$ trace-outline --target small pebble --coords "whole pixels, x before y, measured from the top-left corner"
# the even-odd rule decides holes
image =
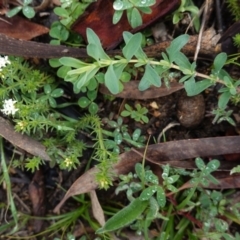
[[[184,92],[180,97],[177,106],[177,116],[179,121],[182,126],[189,128],[195,127],[200,124],[203,118],[204,118],[205,110],[205,104],[203,95],[200,94],[192,97],[188,97]]]

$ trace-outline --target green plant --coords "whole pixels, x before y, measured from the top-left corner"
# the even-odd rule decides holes
[[[234,45],[239,48],[240,48],[240,34],[239,33],[237,34],[233,37]]]
[[[142,25],[142,18],[140,12],[144,13],[145,14],[149,14],[151,13],[151,9],[150,6],[153,6],[156,2],[156,0],[115,0],[113,3],[113,7],[115,11],[113,17],[113,24],[115,24],[119,22],[122,16],[124,11],[126,10],[128,21],[132,27],[133,28],[135,28],[141,25]]]
[[[54,13],[61,18],[60,19],[60,20],[53,23],[50,30],[49,34],[53,39],[51,40],[51,44],[58,45],[62,43],[67,44],[73,46],[80,46],[82,40],[80,36],[70,31],[70,28],[72,24],[76,21],[79,16],[84,13],[84,12],[87,7],[94,0],[84,0],[80,1],[74,0],[61,0],[61,6],[57,7],[54,8]]]
[[[148,112],[147,108],[143,107],[138,103],[136,105],[136,110],[132,110],[134,109],[130,106],[131,105],[125,104],[125,110],[124,110],[121,112],[121,116],[125,117],[129,116],[133,119],[138,122],[141,122],[148,123],[149,120],[147,116],[145,116]]]
[[[182,0],[181,3],[181,4],[177,10],[173,13],[173,24],[177,24],[181,20],[184,18],[184,14],[190,13],[193,23],[193,25],[196,31],[198,32],[200,28],[199,10],[194,4],[192,0]]]
[[[240,16],[239,1],[237,0],[228,0],[226,1],[227,5],[227,6],[229,10],[234,17],[236,21],[240,20]]]
[[[6,14],[8,17],[12,17],[16,15],[17,15],[21,10],[25,17],[26,16],[28,18],[33,18],[35,15],[35,11],[33,7],[28,5],[32,4],[32,0],[23,0],[23,2],[20,1],[21,5],[21,6],[14,7],[14,8],[7,12]]]
[[[144,146],[145,138],[144,136],[141,136],[141,130],[137,128],[132,134],[129,134],[129,130],[127,125],[123,124],[123,120],[122,117],[118,117],[116,121],[112,120],[110,120],[111,118],[110,116],[108,120],[108,118],[104,118],[103,121],[107,126],[108,128],[113,129],[113,131],[109,131],[105,129],[103,131],[104,135],[105,135],[109,138],[106,140],[106,144],[113,149],[114,152],[119,153],[120,153],[120,145],[124,145],[121,143],[125,142],[129,145],[136,147],[142,147]],[[129,150],[129,146],[125,147],[124,146],[124,150]],[[109,139],[113,137],[113,140]]]
[[[96,89],[92,91],[88,90],[87,92],[87,96],[80,97],[78,101],[78,105],[82,108],[84,108],[88,107],[88,109],[89,113],[94,115],[95,114],[98,112],[98,105],[93,101],[96,99],[97,95],[97,89]]]
[[[144,67],[145,71],[142,77],[138,87],[141,92],[147,89],[152,85],[159,87],[161,86],[161,78],[164,73],[173,69],[181,72],[183,75],[179,82],[183,82],[188,96],[194,96],[209,88],[219,82],[223,86],[219,91],[220,95],[218,103],[218,107],[220,115],[218,113],[216,121],[226,114],[227,105],[230,99],[239,96],[239,89],[240,81],[232,78],[223,68],[227,60],[227,56],[224,52],[217,55],[213,63],[213,67],[210,75],[208,75],[197,72],[195,62],[190,63],[187,57],[179,50],[187,43],[189,36],[185,34],[174,39],[171,44],[162,55],[162,59],[160,60],[149,59],[141,48],[142,35],[138,33],[134,35],[128,32],[124,32],[123,36],[126,44],[122,51],[123,56],[116,56],[116,58],[112,59],[104,52],[98,38],[91,29],[87,29],[88,44],[87,49],[88,55],[93,58],[93,63],[88,63],[69,57],[64,57],[58,60],[63,65],[65,71],[58,72],[58,75],[66,81],[72,82],[76,93],[80,91],[90,83],[92,78],[101,70],[107,67],[104,77],[104,83],[113,95],[122,91],[123,85],[120,77],[127,65],[134,64],[134,68]],[[204,80],[197,80],[201,78]]]
[[[130,202],[130,204],[125,207],[108,220],[104,226],[97,231],[98,234],[101,234],[117,230],[130,225],[132,229],[136,230],[138,234],[144,233],[144,239],[149,239],[149,229],[155,220],[161,219],[162,223],[161,232],[161,237],[156,239],[182,239],[180,238],[171,238],[169,230],[171,231],[168,224],[172,225],[172,212],[174,207],[180,212],[185,212],[189,208],[198,207],[198,204],[193,203],[194,200],[199,188],[202,189],[202,186],[207,186],[211,182],[216,184],[217,180],[211,175],[219,166],[219,160],[212,160],[206,166],[202,159],[198,158],[196,160],[197,169],[192,172],[182,171],[180,175],[180,171],[176,172],[167,165],[162,166],[163,170],[162,175],[162,184],[159,183],[159,179],[147,166],[145,169],[144,164],[137,163],[135,166],[135,174],[130,173],[127,175],[120,176],[121,181],[116,190],[116,195],[121,191],[126,191],[126,195]],[[190,190],[185,190],[180,196],[179,193],[181,190],[179,178],[181,177],[181,174],[188,175],[193,178],[189,181]],[[173,194],[178,194],[179,204],[174,205],[174,201],[167,202],[167,200]],[[213,195],[214,201],[219,196]]]

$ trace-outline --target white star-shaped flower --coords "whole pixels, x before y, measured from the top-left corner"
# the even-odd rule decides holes
[[[5,64],[10,64],[10,61],[8,60],[8,56],[1,57],[0,55],[0,70],[2,70],[2,68],[3,68],[7,65]]]
[[[14,105],[17,101],[10,99],[6,100],[4,100],[3,105],[3,109],[1,109],[2,112],[7,115],[13,115],[20,109],[17,109]]]

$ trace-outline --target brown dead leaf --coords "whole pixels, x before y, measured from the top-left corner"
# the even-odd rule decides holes
[[[152,99],[169,95],[175,92],[184,88],[183,84],[179,83],[170,83],[170,84],[169,88],[165,86],[158,87],[152,86],[146,90],[142,91],[138,90],[138,86],[140,81],[129,81],[131,82],[123,83],[124,87],[123,91],[118,94],[114,95],[116,97],[130,99],[128,98],[135,99]],[[99,91],[103,94],[112,95],[109,91],[106,86],[102,84],[100,87]]]
[[[232,153],[240,153],[239,140],[240,142],[240,136],[229,136],[227,137],[220,137],[210,138],[194,139],[174,141],[150,145],[147,147],[146,156],[146,160],[159,165],[163,164],[167,164],[172,165],[171,163],[172,161],[176,162],[192,158],[201,157],[219,156],[220,155]],[[89,192],[96,189],[98,185],[95,179],[96,174],[98,170],[95,166],[76,180],[69,189],[59,204],[55,207],[54,212],[59,212],[61,207],[68,198],[75,195]],[[141,148],[137,150],[132,150],[128,152],[124,153],[119,156],[119,160],[117,164],[113,165],[113,173],[117,176],[128,173],[133,170],[136,163],[142,161],[145,148]],[[235,188],[235,185],[231,186],[229,184],[228,188]]]
[[[90,191],[90,195],[92,208],[92,212],[94,217],[102,227],[103,226],[105,225],[105,219],[103,210],[98,200],[98,198],[96,194],[96,191],[92,190],[94,191]]]
[[[43,159],[49,161],[51,160],[46,151],[45,146],[44,146],[40,143],[32,138],[26,135],[16,132],[10,122],[1,117],[0,118],[0,135],[10,142],[14,145],[18,147],[35,156],[38,156]]]
[[[11,18],[3,17],[1,18],[6,21],[0,21],[0,33],[4,34],[10,37],[23,40],[31,40],[31,39],[49,32],[49,29],[41,25],[32,22],[19,16],[15,16]]]
[[[43,174],[41,170],[39,170],[35,172],[33,179],[30,184],[29,187],[29,194],[33,207],[33,215],[36,216],[44,216],[46,211],[45,197],[45,193],[44,178]],[[33,226],[34,230],[36,233],[41,231],[43,223],[43,220],[39,219],[35,219],[33,223]]]

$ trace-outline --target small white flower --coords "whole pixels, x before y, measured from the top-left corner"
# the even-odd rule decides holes
[[[13,99],[7,99],[9,100],[4,100],[3,105],[3,109],[1,109],[2,112],[7,115],[12,115],[10,114],[14,115],[19,109],[15,108],[14,104],[18,101],[11,100]]]
[[[5,64],[10,64],[10,61],[8,60],[8,56],[1,57],[0,55],[0,71],[7,65]]]

